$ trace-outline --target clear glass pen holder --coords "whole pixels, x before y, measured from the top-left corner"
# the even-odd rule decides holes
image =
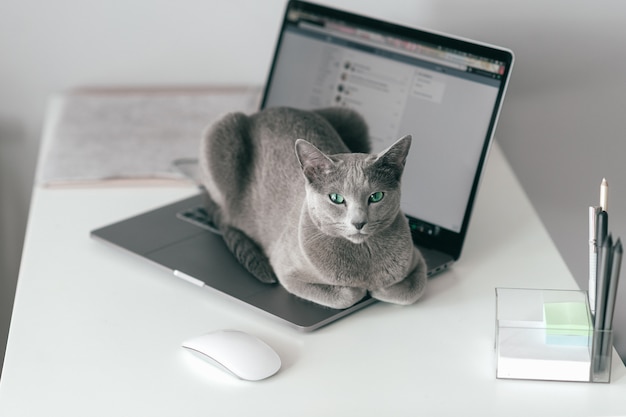
[[[610,383],[613,335],[612,331],[594,329],[586,291],[496,288],[496,329],[495,342],[496,364],[496,377],[504,379],[519,379]]]

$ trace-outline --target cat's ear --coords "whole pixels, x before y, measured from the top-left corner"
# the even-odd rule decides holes
[[[383,165],[393,169],[396,173],[398,179],[400,179],[405,166],[412,139],[411,135],[406,135],[400,139],[388,148],[377,155],[377,162],[383,164]]]
[[[324,177],[333,167],[333,161],[316,147],[304,139],[297,139],[295,145],[295,151],[303,172],[309,182],[314,182]]]

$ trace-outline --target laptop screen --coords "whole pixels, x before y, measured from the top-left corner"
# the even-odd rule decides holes
[[[510,52],[450,37],[398,26],[298,1],[291,1],[288,7],[262,104],[262,107],[286,106],[309,109],[331,106],[347,106],[361,113],[368,123],[373,152],[381,151],[408,133],[414,138],[402,181],[402,209],[408,216],[417,242],[431,246],[447,245],[456,259],[460,251],[485,157],[491,140],[512,59]]]

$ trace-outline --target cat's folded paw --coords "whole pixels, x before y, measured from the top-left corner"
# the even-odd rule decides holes
[[[366,296],[367,292],[365,289],[361,288],[322,284],[316,284],[304,282],[297,280],[288,280],[282,282],[284,287],[293,294],[299,297],[323,306],[335,309],[344,309],[352,306]]]
[[[403,305],[407,305],[415,303],[423,294],[425,290],[427,279],[425,263],[422,261],[415,270],[414,270],[403,280],[391,286],[377,289],[370,291],[371,296],[381,301]]]
[[[363,298],[367,292],[365,289],[352,287],[332,286],[327,287],[331,287],[327,295],[320,303],[328,307],[336,309],[343,309],[351,307]]]

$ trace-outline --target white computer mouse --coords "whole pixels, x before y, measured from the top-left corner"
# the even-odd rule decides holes
[[[243,380],[255,381],[267,378],[275,374],[281,368],[281,360],[276,352],[264,342],[255,336],[245,332],[234,330],[218,330],[186,341],[181,345],[186,349],[206,361],[211,363]]]

